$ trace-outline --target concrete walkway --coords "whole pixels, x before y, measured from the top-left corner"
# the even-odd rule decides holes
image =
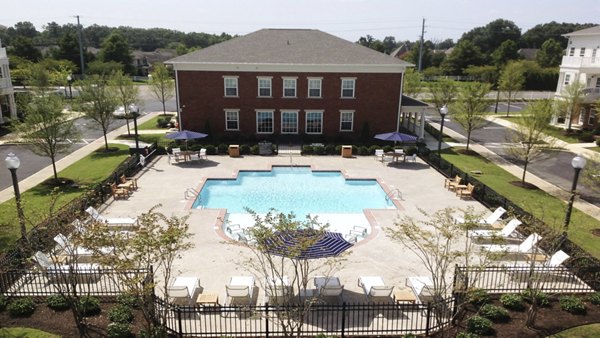
[[[469,147],[474,151],[510,173],[518,177],[522,176],[523,168],[511,163],[484,146],[471,140]],[[562,200],[566,203],[570,197],[570,192],[540,178],[529,172],[527,174],[527,182],[533,184],[545,192]],[[556,144],[575,154],[582,154],[588,157],[599,154],[597,152],[585,148],[589,144],[570,144],[550,136],[547,136],[555,140]],[[574,203],[574,207],[587,214],[599,220],[600,220],[600,208],[592,204],[580,199],[576,199]],[[453,143],[443,144],[443,147],[456,146],[466,146],[466,137],[457,132],[448,128],[443,131],[447,135],[458,141],[458,143]],[[507,128],[516,129],[512,122],[491,116],[488,119]],[[439,123],[429,122],[435,128],[439,130]],[[437,149],[437,144],[431,145],[429,149]]]

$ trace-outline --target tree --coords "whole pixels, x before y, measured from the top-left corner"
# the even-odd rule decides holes
[[[465,74],[474,78],[478,81],[484,82],[492,84],[496,82],[498,75],[498,67],[490,65],[486,65],[484,66],[470,66],[466,68],[464,72]]]
[[[596,192],[600,192],[600,155],[594,155],[593,157],[589,158],[588,162],[585,168],[582,173],[582,181],[585,185],[587,187],[592,190]]]
[[[523,162],[523,172],[521,182],[525,184],[525,180],[528,164],[539,158],[543,151],[553,147],[553,142],[545,137],[547,136],[543,133],[548,129],[549,123],[553,114],[553,108],[550,100],[540,100],[532,103],[523,111],[515,125],[515,132],[509,137],[514,144],[506,149],[513,157]]]
[[[465,39],[461,39],[450,54],[446,58],[442,64],[442,66],[449,75],[462,75],[468,66],[479,66],[485,64],[485,58],[480,49],[472,41]]]
[[[76,33],[74,30],[69,30],[61,37],[58,43],[59,48],[55,53],[54,57],[58,59],[62,59],[71,61],[74,65],[79,65],[80,62],[79,45]],[[73,71],[76,72],[80,72],[79,67],[80,66],[76,66]]]
[[[368,48],[370,48],[380,52],[384,52],[384,46],[381,40],[376,39],[370,35],[366,35],[366,37],[361,36],[357,42],[359,44]]]
[[[464,33],[459,41],[459,45],[461,40],[471,40],[484,54],[490,54],[500,46],[505,40],[511,40],[515,42],[519,42],[521,35],[521,30],[514,22],[502,19],[498,19],[489,23],[483,27],[477,27],[468,32]]]
[[[516,42],[511,40],[505,40],[492,54],[492,60],[495,65],[503,65],[507,63],[512,60],[517,60],[521,58],[518,51],[519,50],[518,46]]]
[[[124,117],[126,120],[128,135],[131,135],[129,125],[129,119],[134,117],[132,114],[136,114],[139,112],[129,112],[130,105],[134,104],[138,105],[138,95],[139,91],[137,86],[133,82],[133,81],[130,77],[125,75],[121,72],[116,72],[112,74],[112,75],[110,80],[111,84],[115,89],[117,101],[124,107]]]
[[[422,83],[422,75],[413,68],[407,68],[404,74],[404,82],[403,93],[410,97],[416,98],[421,92],[423,84]]]
[[[132,69],[132,58],[130,49],[129,45],[127,41],[120,33],[114,32],[105,39],[102,44],[102,61],[107,62],[113,61],[122,64],[126,73],[131,73]]]
[[[490,92],[490,85],[476,82],[466,84],[458,90],[458,95],[455,103],[451,105],[451,110],[453,113],[453,119],[466,130],[467,136],[467,142],[466,149],[468,152],[472,130],[480,129],[488,123],[485,117],[488,113],[486,110],[488,104],[484,96]]]
[[[9,49],[8,47],[8,54],[16,56],[21,57],[30,61],[35,62],[39,61],[42,57],[41,53],[33,44],[32,39],[24,36],[16,36],[13,40]]]
[[[506,65],[500,75],[498,86],[498,90],[503,92],[508,101],[507,104],[507,109],[506,116],[509,116],[511,100],[515,97],[518,91],[522,89],[525,79],[523,70],[519,63],[512,62]]]
[[[383,52],[387,54],[391,54],[398,46],[398,44],[393,36],[387,36],[383,39],[382,43],[383,47]]]
[[[173,80],[170,75],[169,71],[164,64],[158,63],[153,65],[153,70],[150,75],[151,75],[150,84],[150,88],[154,96],[162,103],[163,109],[163,114],[166,115],[166,101],[170,99],[174,95],[175,85]]]
[[[90,75],[80,82],[80,87],[79,91],[78,104],[79,109],[89,118],[98,124],[102,128],[105,144],[105,152],[109,151],[107,136],[108,128],[114,117],[113,113],[118,103],[114,88],[110,86],[106,77],[95,75]]]
[[[455,81],[446,78],[442,78],[435,82],[430,84],[430,91],[432,96],[432,100],[434,104],[438,111],[445,105],[449,105],[455,97],[457,93],[457,85]]]
[[[583,105],[584,96],[583,90],[585,89],[585,85],[577,80],[574,80],[571,84],[564,86],[561,91],[559,100],[557,100],[557,104],[558,114],[565,118],[565,124],[569,133],[572,129],[572,125],[573,115],[578,112],[580,112]]]
[[[552,39],[548,39],[543,43],[541,47],[538,51],[536,55],[536,60],[541,67],[556,67],[560,65],[562,58],[563,49],[561,45],[556,40]]]
[[[567,23],[558,23],[552,20],[551,22],[537,25],[533,27],[523,34],[521,38],[521,46],[527,48],[540,48],[544,42],[549,39],[553,39],[559,43],[562,49],[566,48],[568,39],[561,35],[566,34],[579,30],[595,26],[598,24],[592,23],[583,24]]]

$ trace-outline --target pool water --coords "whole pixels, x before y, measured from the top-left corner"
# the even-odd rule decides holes
[[[391,209],[395,207],[392,201],[386,198],[386,194],[377,181],[373,179],[345,179],[339,171],[312,171],[307,167],[273,167],[272,171],[240,171],[237,179],[207,179],[198,197],[194,203],[192,208],[226,208],[229,213],[246,213],[246,207],[259,214],[266,213],[271,209],[275,209],[279,212],[293,213],[299,216],[317,213],[362,213],[363,209]]]

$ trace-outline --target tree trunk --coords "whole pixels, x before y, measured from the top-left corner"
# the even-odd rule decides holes
[[[53,169],[53,172],[55,180],[59,179],[58,178],[57,171],[55,163],[55,156],[51,156],[51,160]]]
[[[163,97],[162,101],[163,109],[163,115],[167,116],[166,115],[166,107],[165,100]]]
[[[471,134],[471,130],[469,129],[467,133],[467,139],[466,150],[468,153],[469,149],[470,141]]]
[[[107,132],[105,129],[103,134],[104,134],[105,147],[105,151],[108,152],[109,150],[107,136]]]
[[[495,102],[495,106],[494,113],[497,114],[498,112],[499,96],[500,92],[497,88],[497,93]]]
[[[523,173],[522,178],[522,183],[525,183],[525,178],[527,170],[528,163],[528,159],[526,159],[524,165]]]
[[[511,93],[509,93],[508,98],[507,110],[506,117],[509,117],[510,108],[511,100]]]
[[[127,117],[126,120],[127,130],[128,136],[132,136],[131,135],[129,124],[129,120]]]

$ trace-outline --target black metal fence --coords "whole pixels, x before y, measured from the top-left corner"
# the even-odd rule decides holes
[[[232,336],[277,336],[289,333],[292,327],[299,328],[300,336],[314,336],[320,334],[331,334],[342,337],[347,336],[377,335],[422,334],[427,335],[449,324],[454,314],[454,300],[450,298],[436,303],[418,304],[375,303],[363,304],[325,304],[274,306],[269,305],[247,306],[174,306],[157,297],[156,306],[157,312],[166,311],[166,331],[175,336],[204,336],[209,337]]]

